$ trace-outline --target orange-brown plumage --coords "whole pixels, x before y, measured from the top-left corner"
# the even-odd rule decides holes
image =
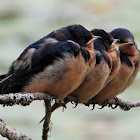
[[[27,86],[23,88],[22,92],[34,93],[40,91],[38,92],[46,93],[46,92],[56,97],[60,100],[64,99],[67,95],[75,89],[81,84],[85,77],[91,70],[94,66],[96,61],[95,60],[94,52],[91,56],[91,60],[86,63],[81,53],[80,51],[80,53],[76,58],[76,59],[73,58],[71,59],[72,60],[66,59],[70,57],[68,53],[65,59],[61,60],[61,59],[55,63],[54,62],[54,66],[51,66],[47,68],[42,72],[37,75],[35,75]],[[60,74],[61,68],[58,67],[61,67],[66,70],[61,70],[64,71],[65,71],[59,81],[56,82],[56,78],[46,78],[49,74],[54,72],[58,74]],[[91,61],[93,62],[90,62]]]
[[[115,77],[118,72],[120,68],[120,62],[121,64],[120,60],[119,53],[116,49],[114,49],[116,44],[113,44],[113,46],[111,50],[109,51],[107,51],[107,52],[111,59],[112,65],[111,71],[107,79],[104,84],[104,87]]]
[[[118,55],[116,52],[115,44],[113,41],[114,39],[109,34],[104,31],[100,29],[95,29],[91,31],[94,35],[98,35],[102,37],[100,40],[100,38],[95,41],[95,51],[97,56],[99,52],[101,56],[99,64],[96,64],[94,68],[92,70],[86,77],[85,79],[79,87],[70,94],[71,95],[72,95],[77,98],[77,103],[85,103],[94,97],[103,87],[105,83],[105,82],[109,76],[110,72],[111,72],[112,64],[112,56],[109,54],[114,54]],[[106,43],[107,41],[108,43],[108,44]],[[106,54],[105,55],[105,56],[102,55]],[[98,51],[99,50],[101,51]],[[109,60],[106,60],[107,59]],[[107,62],[108,61],[110,62]]]
[[[98,104],[103,104],[105,101],[110,100],[117,96],[119,94],[123,92],[127,87],[131,85],[135,78],[137,74],[140,69],[140,61],[139,52],[134,42],[134,38],[131,32],[125,29],[123,29],[119,28],[111,32],[112,35],[117,38],[120,39],[120,44],[118,45],[119,47],[120,53],[121,65],[119,70],[116,76],[94,97],[97,100]]]
[[[80,86],[75,90],[71,93],[68,95],[76,97],[76,103],[85,103],[94,97],[103,87],[107,78],[108,78],[112,68],[112,55],[115,54],[116,56],[118,55],[115,44],[114,38],[102,29],[94,29],[91,31],[93,34],[94,35],[100,36],[102,37],[96,40],[95,39],[94,46],[96,57],[96,64],[94,68],[92,70],[86,77]],[[61,105],[54,104],[53,108],[52,106],[52,111],[53,111]],[[119,57],[116,58],[119,60]],[[119,64],[119,61],[118,62]]]
[[[69,25],[71,26],[64,27],[53,32],[43,38],[28,46],[18,58],[18,59],[13,62],[5,78],[0,81],[0,93],[4,94],[12,92],[12,93],[23,92],[27,92],[31,93],[40,92],[47,93],[56,97],[61,102],[67,95],[78,87],[84,79],[86,75],[90,72],[96,63],[95,54],[93,47],[93,43],[96,38],[95,36],[81,25]]]

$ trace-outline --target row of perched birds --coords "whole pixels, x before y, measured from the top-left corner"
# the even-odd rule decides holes
[[[140,53],[134,40],[133,34],[128,30],[123,28],[119,28],[115,29],[109,33],[101,29],[94,29],[90,31],[80,25],[75,24],[65,27],[59,29],[52,32],[46,36],[27,47],[21,54],[12,64],[9,69],[8,73],[0,76],[0,94],[17,93],[19,92],[24,93],[33,93],[40,92],[46,94],[50,94],[56,98],[56,102],[54,105],[54,110],[58,107],[67,103],[68,101],[65,100],[68,95],[76,98],[76,104],[81,103],[88,104],[89,100],[91,102],[101,104],[99,105],[107,104],[108,101],[114,98],[132,84],[137,74],[140,69]]]

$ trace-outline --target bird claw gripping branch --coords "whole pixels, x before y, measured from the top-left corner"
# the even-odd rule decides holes
[[[100,108],[98,109],[102,109],[108,105],[108,99],[106,99],[102,104]]]
[[[96,98],[94,98],[90,100],[86,103],[83,104],[89,107],[89,105],[92,105],[92,109],[90,110],[94,110],[95,106],[98,102],[97,102]]]
[[[119,100],[117,97],[114,97],[113,100],[115,100],[115,104],[116,103],[114,107],[113,104],[114,103],[109,103],[108,101],[108,107],[112,107],[110,108],[115,109],[120,105],[118,104]]]

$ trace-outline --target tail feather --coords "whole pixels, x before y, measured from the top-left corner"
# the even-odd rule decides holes
[[[4,75],[0,75],[0,81],[5,78],[6,78],[6,74],[2,74]]]
[[[0,94],[6,94],[5,92],[5,88],[6,90],[9,84],[10,80],[10,79],[12,75],[7,76],[5,75],[1,75],[0,78]]]

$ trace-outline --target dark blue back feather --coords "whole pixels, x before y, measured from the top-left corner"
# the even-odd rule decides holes
[[[42,46],[38,47],[37,49],[34,53],[31,60],[31,68],[27,67],[29,66],[24,67],[20,67],[16,70],[14,72],[14,66],[12,65],[10,69],[8,74],[11,75],[12,73],[12,76],[10,78],[0,85],[0,92],[4,94],[12,92],[20,92],[23,87],[24,86],[30,81],[31,77],[39,72],[43,71],[47,66],[53,64],[53,62],[59,58],[63,58],[65,56],[62,54],[66,53],[70,53],[74,55],[75,58],[79,53],[80,51],[80,47],[77,45],[71,42],[59,42],[54,44],[50,44],[52,43]],[[24,51],[20,57],[17,59],[19,60],[22,58],[25,53],[26,55],[27,50],[30,48],[36,48],[36,44],[34,47],[32,44],[32,47],[30,47]]]

